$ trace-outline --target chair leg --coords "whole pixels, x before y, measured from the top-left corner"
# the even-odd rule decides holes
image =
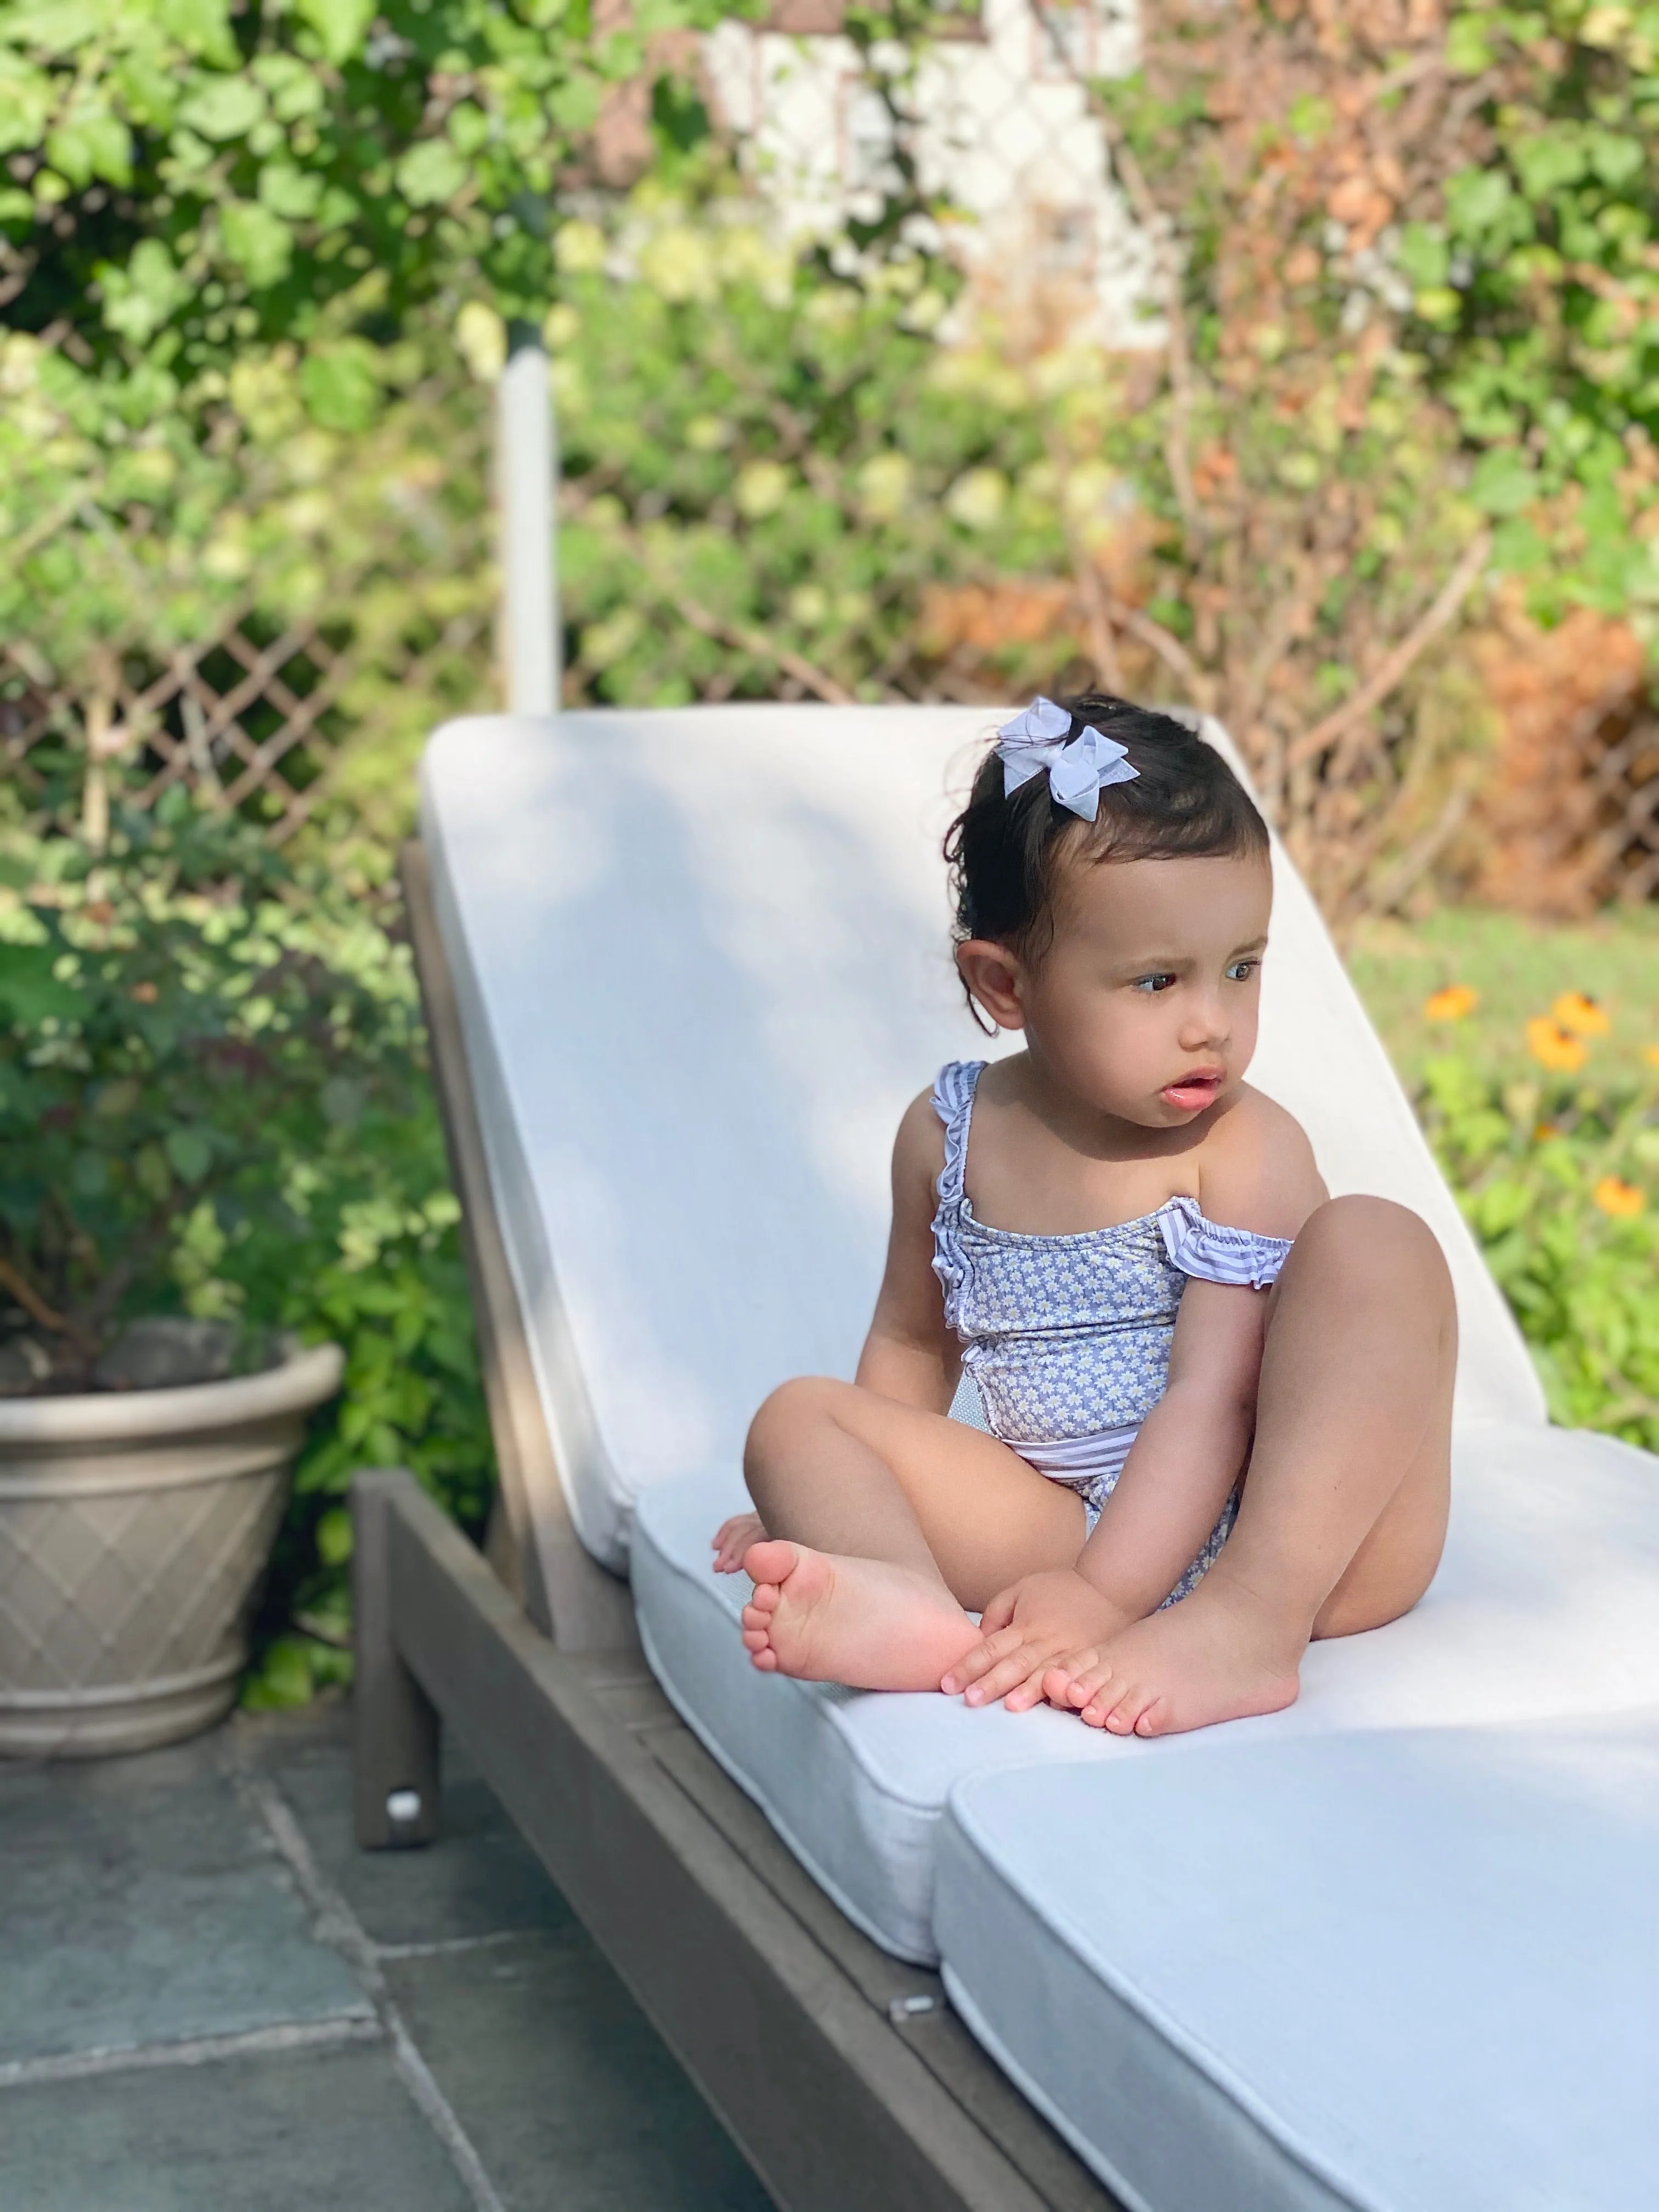
[[[355,1826],[357,1843],[366,1850],[422,1845],[437,1837],[441,1820],[439,1714],[398,1653],[394,1638],[391,1558],[392,1526],[400,1491],[416,1488],[413,1476],[402,1470],[364,1470],[355,1475],[352,1485],[354,1637],[356,1657],[352,1696]]]

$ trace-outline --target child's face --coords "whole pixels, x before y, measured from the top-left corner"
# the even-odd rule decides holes
[[[1265,855],[1070,862],[1061,868],[1052,945],[1030,968],[1005,947],[976,939],[959,950],[964,981],[1001,1028],[1024,1030],[1033,1060],[1063,1088],[1097,1110],[1148,1128],[1182,1128],[1237,1091],[1256,1048],[1261,969],[1271,905],[1271,872]]]

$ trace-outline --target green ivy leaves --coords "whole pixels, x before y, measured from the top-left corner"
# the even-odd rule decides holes
[[[24,0],[0,9],[0,152],[10,155],[11,180],[0,185],[0,225],[32,270],[25,327],[67,324],[98,360],[158,362],[180,382],[229,367],[252,337],[268,345],[330,343],[374,318],[380,331],[441,293],[493,296],[503,314],[541,316],[550,297],[545,198],[598,118],[606,86],[645,69],[644,32],[716,20],[721,0],[658,0],[638,30],[597,32],[587,8],[516,0],[295,0],[293,7],[231,10],[226,0]],[[328,421],[360,422],[368,386],[324,371],[316,387]]]
[[[362,430],[374,417],[381,392],[373,349],[362,340],[343,340],[310,351],[298,373],[301,394],[311,419],[324,429],[352,432]]]
[[[453,143],[440,140],[427,140],[410,149],[400,159],[394,172],[398,188],[410,207],[428,208],[447,202],[458,194],[468,174],[466,159]]]
[[[340,64],[357,52],[377,12],[377,0],[296,0],[296,12],[319,35],[324,57],[331,64]]]
[[[1410,282],[1434,378],[1482,456],[1472,487],[1478,503],[1502,521],[1493,557],[1534,579],[1534,611],[1546,616],[1577,598],[1615,611],[1643,596],[1648,562],[1630,554],[1655,495],[1650,477],[1629,471],[1632,440],[1659,441],[1659,8],[1583,7],[1577,0],[1552,0],[1539,9],[1468,8],[1449,24],[1445,54],[1453,70],[1483,79],[1493,157],[1449,179],[1440,223],[1414,222],[1401,234],[1396,259]]]

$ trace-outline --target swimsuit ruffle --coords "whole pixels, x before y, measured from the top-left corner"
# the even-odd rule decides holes
[[[936,1186],[939,1205],[932,1226],[934,1243],[933,1267],[944,1289],[945,1323],[958,1333],[963,1297],[972,1267],[961,1233],[967,1145],[975,1089],[986,1062],[954,1061],[942,1067],[933,1089],[932,1103],[945,1128],[945,1164]]]
[[[1230,1285],[1267,1289],[1276,1279],[1291,1249],[1292,1241],[1212,1222],[1203,1215],[1196,1200],[1179,1195],[1170,1200],[1156,1216],[1170,1263],[1186,1275]]]

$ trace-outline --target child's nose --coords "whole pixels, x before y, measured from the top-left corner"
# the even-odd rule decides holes
[[[1186,1009],[1180,1040],[1184,1049],[1197,1051],[1206,1046],[1224,1045],[1231,1034],[1226,1005],[1219,994],[1206,991],[1194,994]]]

